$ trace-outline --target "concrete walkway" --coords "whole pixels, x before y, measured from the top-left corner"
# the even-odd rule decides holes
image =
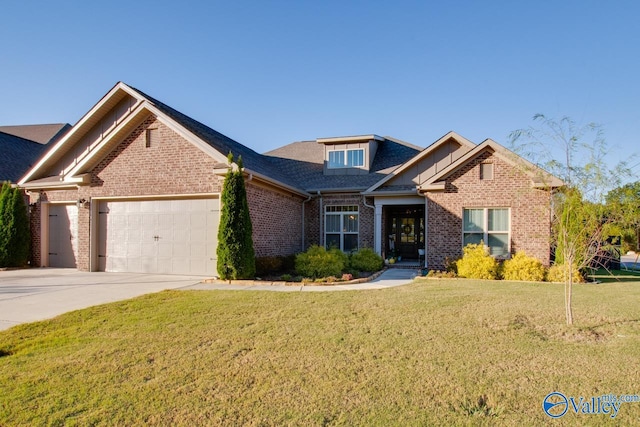
[[[407,269],[388,269],[375,279],[369,282],[354,284],[330,285],[299,285],[295,286],[277,285],[244,285],[213,283],[201,283],[181,288],[183,290],[240,290],[263,291],[298,292],[311,292],[359,290],[384,289],[408,284],[419,274],[419,270]]]

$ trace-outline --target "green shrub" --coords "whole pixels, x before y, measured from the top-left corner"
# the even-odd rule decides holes
[[[292,276],[289,274],[285,274],[281,275],[280,279],[284,281],[290,281],[292,280]]]
[[[24,198],[24,195],[21,189],[11,187],[10,183],[4,182],[0,188],[0,267],[21,267],[27,265],[29,256],[30,242],[30,234],[28,213]]]
[[[323,246],[314,245],[305,252],[301,253],[296,256],[295,267],[297,273],[306,277],[310,277],[314,278],[332,276],[340,276],[348,263],[348,259],[347,255],[337,249],[332,249],[328,251]]]
[[[498,278],[499,264],[494,258],[490,256],[487,248],[482,244],[470,244],[463,248],[463,257],[456,262],[458,276],[461,277],[477,279],[485,279],[494,280]]]
[[[511,259],[504,262],[502,270],[502,275],[505,280],[538,281],[543,281],[545,277],[545,268],[539,260],[535,258],[527,256],[524,252],[517,252]]]
[[[375,272],[383,268],[384,262],[381,256],[378,255],[373,249],[369,248],[360,248],[356,253],[351,254],[349,262],[351,269],[359,271]]]
[[[547,275],[547,281],[557,283],[565,283],[568,279],[568,266],[564,264],[555,264],[549,268]],[[585,278],[575,266],[573,268],[573,279],[574,283],[585,283]]]

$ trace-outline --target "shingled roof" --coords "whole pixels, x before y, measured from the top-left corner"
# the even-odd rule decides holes
[[[301,189],[298,183],[298,179],[293,177],[280,168],[272,159],[256,152],[250,148],[226,136],[180,112],[139,90],[130,86],[128,86],[139,94],[161,111],[189,131],[221,153],[225,155],[231,152],[235,157],[242,156],[243,166],[252,171],[281,182],[295,188]]]
[[[368,174],[352,175],[324,175],[324,150],[322,145],[315,141],[306,141],[296,142],[265,153],[265,156],[270,158],[272,163],[295,179],[298,186],[309,192],[336,190],[363,190],[368,188],[385,177],[389,173],[419,153],[421,148],[386,136],[378,147],[373,164]]]
[[[17,182],[26,171],[33,165],[46,149],[45,145],[23,138],[0,131],[0,182],[5,181]]]
[[[20,125],[0,126],[0,132],[12,135],[44,145],[54,142],[66,133],[71,127],[71,125],[67,123],[58,123],[54,124],[44,124]]]

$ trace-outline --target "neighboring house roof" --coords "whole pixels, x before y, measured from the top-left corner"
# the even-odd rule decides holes
[[[46,147],[36,142],[0,131],[0,182],[5,181],[17,182],[20,178],[36,161],[41,154],[45,151]]]
[[[356,175],[324,175],[324,146],[316,141],[308,141],[296,142],[265,153],[271,160],[279,169],[287,172],[291,179],[307,192],[328,191],[362,191],[384,178],[392,171],[420,152],[420,148],[408,143],[385,136],[384,140],[380,142],[372,165],[369,173]]]
[[[54,142],[66,133],[71,127],[71,125],[67,123],[57,123],[55,124],[45,124],[23,125],[0,126],[0,132],[2,132],[45,145],[51,142]]]

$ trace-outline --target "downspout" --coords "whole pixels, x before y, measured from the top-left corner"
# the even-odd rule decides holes
[[[302,202],[302,206],[301,235],[301,252],[304,252],[305,248],[305,204],[311,200],[313,196],[311,194],[307,199]]]
[[[324,247],[323,230],[323,202],[322,195],[320,190],[317,191],[317,197],[318,195],[320,201],[319,206],[319,245]]]

